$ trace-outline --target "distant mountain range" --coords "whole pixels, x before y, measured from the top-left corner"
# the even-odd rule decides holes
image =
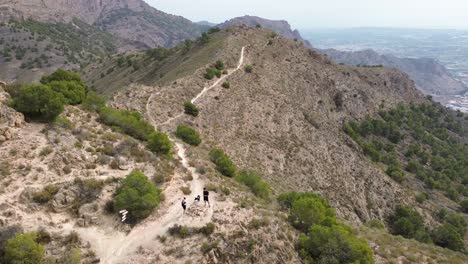
[[[30,18],[38,21],[51,23],[72,23],[74,18],[76,18],[100,29],[112,34],[119,40],[118,45],[119,50],[129,50],[149,48],[157,46],[172,46],[184,40],[198,37],[202,32],[208,28],[206,25],[200,25],[192,22],[180,16],[169,15],[150,6],[142,0],[76,0],[72,1],[64,0],[0,0],[0,21],[7,21],[11,18],[16,19],[25,19]]]
[[[426,94],[440,95],[459,94],[466,90],[465,85],[460,81],[456,80],[448,70],[440,63],[437,60],[429,58],[401,58],[391,55],[382,55],[370,49],[359,51],[350,52],[340,51],[333,49],[325,49],[323,50],[319,50],[321,53],[325,54],[332,60],[338,63],[343,63],[353,65],[369,66],[382,65],[386,67],[391,67],[399,69],[409,75],[415,82],[417,87]]]

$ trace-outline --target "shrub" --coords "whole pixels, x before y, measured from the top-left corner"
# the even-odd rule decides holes
[[[46,185],[43,190],[39,192],[33,194],[33,199],[36,203],[40,203],[43,204],[47,203],[53,198],[55,194],[57,194],[60,189],[58,186],[54,185]]]
[[[254,72],[253,71],[253,66],[251,65],[246,65],[244,68],[245,72],[250,73]]]
[[[52,90],[63,95],[66,100],[65,103],[68,104],[74,105],[82,103],[86,96],[86,88],[78,83],[73,81],[53,81],[47,84]]]
[[[324,226],[315,225],[311,226],[307,235],[302,234],[299,238],[299,247],[301,256],[305,259],[307,263],[354,263],[369,264],[373,263],[373,255],[371,250],[365,241],[354,236],[350,230],[342,225]]]
[[[176,132],[176,136],[181,139],[186,143],[194,146],[198,146],[201,142],[201,140],[199,134],[191,127],[187,125],[179,125],[177,128]]]
[[[186,186],[182,186],[181,188],[180,186],[180,190],[184,193],[182,194],[187,195],[191,194],[192,191],[191,191],[190,187]]]
[[[142,172],[136,170],[131,173],[123,180],[121,185],[117,190],[114,199],[114,207],[117,212],[123,209],[128,210],[128,215],[129,221],[137,221],[145,218],[149,216],[154,208],[159,204],[159,191],[148,179]]]
[[[423,192],[424,193],[418,193],[415,197],[415,198],[418,203],[422,203],[426,201],[428,198],[429,197],[427,193]]]
[[[44,250],[43,246],[35,241],[35,234],[29,233],[18,233],[15,237],[11,238],[6,241],[4,250],[6,263],[17,264],[33,264],[40,263],[42,259],[44,254]]]
[[[248,186],[255,195],[263,199],[268,199],[270,194],[270,189],[268,184],[262,180],[262,176],[257,172],[252,170],[243,170],[236,176],[236,180]]]
[[[172,148],[172,143],[167,135],[167,134],[160,132],[156,131],[152,133],[151,133],[148,139],[147,147],[153,152],[156,153],[166,155],[170,153]]]
[[[191,115],[195,117],[198,116],[199,112],[198,108],[192,103],[190,101],[186,101],[184,104],[185,115],[186,114]]]
[[[220,28],[218,27],[211,27],[208,31],[209,34],[212,34],[220,31]]]
[[[124,110],[119,110],[108,107],[103,107],[99,112],[99,119],[105,124],[111,126],[115,126],[121,129],[125,133],[137,139],[141,140],[146,141],[151,134],[155,131],[154,127],[145,120],[143,118],[140,113]]]
[[[468,214],[468,199],[463,200],[460,204],[460,208],[463,213]]]
[[[219,60],[217,62],[216,60],[215,67],[216,69],[220,71],[223,71],[225,69],[225,65],[223,61]]]
[[[399,205],[395,210],[394,214],[390,218],[390,224],[393,233],[397,235],[401,235],[406,238],[422,239],[421,235],[425,233],[424,222],[422,216],[416,211],[408,207]]]
[[[74,248],[72,249],[71,249],[67,252],[64,255],[61,261],[61,263],[68,264],[80,264],[81,262],[82,257],[81,256],[81,250],[78,248]]]
[[[230,158],[226,155],[222,149],[218,148],[214,148],[209,152],[210,159],[216,166],[216,168],[219,172],[228,177],[232,177],[234,176],[236,172],[236,168],[234,164]]]
[[[84,108],[90,111],[98,111],[102,108],[105,107],[106,102],[105,98],[102,97],[98,95],[94,92],[89,92],[86,97],[82,104]]]
[[[209,223],[199,229],[199,232],[205,235],[205,236],[209,236],[214,232],[215,228],[215,224],[211,223]]]
[[[206,69],[206,73],[204,75],[205,78],[209,80],[212,80],[215,76],[219,78],[220,76],[221,78],[222,72],[220,70],[215,67],[211,67]]]
[[[443,247],[458,251],[462,251],[464,248],[464,243],[463,238],[456,230],[452,225],[448,224],[445,224],[435,229],[432,233],[432,239],[435,244],[440,246]]]
[[[296,200],[292,204],[289,216],[289,220],[294,227],[306,233],[310,226],[315,225],[321,225],[325,224],[328,225],[335,222],[335,213],[333,209],[326,201],[321,198],[309,196],[310,197],[303,197]]]
[[[168,229],[168,233],[172,236],[175,236],[181,238],[185,238],[189,237],[192,233],[192,230],[185,226],[178,225],[176,224]]]
[[[230,88],[230,83],[228,82],[224,82],[222,85],[222,87],[227,89]]]
[[[64,109],[65,99],[62,95],[53,91],[50,87],[40,84],[31,84],[22,86],[19,91],[17,96],[13,98],[12,106],[18,111],[32,118],[37,118],[46,121],[51,121],[55,119]]]
[[[389,165],[386,171],[386,174],[390,176],[391,178],[400,183],[404,181],[405,179],[405,174],[399,165],[392,164],[390,165]]]
[[[66,70],[62,69],[58,69],[53,73],[49,75],[43,76],[40,81],[43,84],[48,84],[55,81],[60,81],[75,82],[82,86],[86,87],[85,83],[82,80],[79,74]]]
[[[371,228],[378,229],[383,229],[381,230],[385,229],[385,226],[383,222],[378,219],[372,219],[365,223],[365,225]]]

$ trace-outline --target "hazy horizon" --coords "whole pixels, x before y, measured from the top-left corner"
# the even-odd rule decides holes
[[[301,0],[279,1],[272,2],[267,0],[242,0],[232,1],[198,0],[195,4],[188,0],[144,0],[154,7],[170,14],[183,16],[193,21],[208,21],[214,23],[220,23],[235,17],[247,15],[252,15],[274,20],[286,20],[295,28],[303,30],[312,29],[330,29],[375,27],[390,28],[435,29],[468,29],[468,17],[465,13],[468,9],[468,1],[462,0],[447,0],[442,3],[437,0],[384,0],[380,1],[370,0],[357,0],[353,1],[337,0],[320,1],[314,0]]]

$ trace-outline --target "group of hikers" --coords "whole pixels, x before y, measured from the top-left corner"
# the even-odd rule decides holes
[[[210,206],[209,199],[209,191],[205,188],[203,188],[203,196],[204,204],[206,207],[207,203],[209,207]],[[182,200],[181,205],[185,213],[187,207],[187,203],[186,198],[185,196]],[[196,198],[195,196],[195,202],[200,202],[200,196],[199,194]]]

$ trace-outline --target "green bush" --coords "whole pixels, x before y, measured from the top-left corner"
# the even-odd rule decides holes
[[[386,174],[390,176],[391,178],[400,183],[404,181],[406,177],[404,172],[399,165],[392,164],[390,165],[389,165],[386,171]]]
[[[225,69],[225,65],[223,61],[219,60],[217,62],[216,60],[215,67],[216,69],[220,71],[223,71]]]
[[[91,91],[90,93],[89,91],[85,99],[82,104],[84,108],[90,111],[98,111],[104,107],[105,107],[106,103],[106,99],[100,96],[94,92]]]
[[[252,170],[242,170],[235,178],[237,181],[242,183],[249,187],[254,194],[259,197],[263,199],[268,199],[270,195],[270,188],[268,184],[262,180],[262,176],[257,172]]]
[[[432,239],[435,244],[439,246],[447,248],[458,251],[462,251],[464,249],[464,245],[463,236],[460,235],[452,225],[448,224],[443,224],[445,225],[440,226],[433,231],[432,234]]]
[[[393,234],[400,235],[406,238],[413,238],[419,240],[425,240],[427,236],[426,233],[422,216],[416,211],[408,207],[399,205],[395,210],[394,214],[390,218],[390,224]]]
[[[209,67],[211,68],[206,69],[206,73],[204,75],[205,78],[209,80],[212,80],[215,76],[219,78],[222,74],[222,71],[219,70],[215,67]]]
[[[311,226],[307,235],[302,234],[299,238],[299,248],[301,256],[306,260],[306,263],[354,263],[369,264],[373,263],[373,255],[372,251],[367,244],[365,240],[360,239],[353,235],[349,229],[342,225],[324,226],[315,225]]]
[[[57,194],[60,189],[58,186],[54,185],[46,185],[43,190],[39,192],[33,194],[33,199],[36,203],[40,203],[43,204],[47,203],[53,198],[55,194]]]
[[[16,110],[32,118],[37,118],[41,120],[48,121],[52,121],[64,110],[65,98],[60,94],[53,91],[50,87],[40,84],[31,84],[22,86],[16,97],[13,98],[12,105]]]
[[[184,106],[185,114],[191,115],[195,117],[198,116],[199,112],[199,110],[194,104],[189,101],[185,101],[187,102],[184,102]]]
[[[228,177],[232,177],[234,176],[236,172],[236,168],[234,164],[230,158],[226,155],[222,149],[218,148],[214,148],[209,152],[210,160],[216,165],[216,169],[222,174]]]
[[[148,137],[147,147],[153,152],[156,153],[166,155],[170,153],[172,148],[172,143],[167,135],[167,134],[161,132],[155,131]]]
[[[111,126],[115,126],[122,130],[125,133],[137,139],[141,140],[146,141],[151,134],[155,131],[154,127],[141,117],[141,113],[124,110],[119,110],[108,107],[103,107],[99,112],[99,117],[100,121],[107,125]]]
[[[293,202],[291,207],[289,216],[289,220],[294,227],[303,232],[307,232],[310,226],[315,225],[328,225],[336,223],[334,209],[322,198],[315,197],[311,196],[307,196],[298,199]]]
[[[468,214],[468,199],[463,200],[460,204],[460,208],[463,213]]]
[[[44,250],[43,246],[35,241],[36,237],[34,233],[18,233],[15,237],[11,238],[6,241],[4,251],[6,263],[13,264],[35,264],[40,263],[44,255]]]
[[[199,229],[198,231],[206,236],[209,236],[214,232],[215,228],[215,224],[211,223],[209,223]]]
[[[138,221],[147,217],[150,215],[154,208],[158,207],[159,201],[159,195],[160,191],[154,186],[144,174],[139,171],[135,170],[128,175],[122,182],[120,187],[117,190],[114,199],[114,207],[117,212],[125,208],[128,212],[128,218],[130,222]]]
[[[49,75],[43,76],[40,81],[43,84],[48,84],[52,82],[57,81],[75,82],[82,86],[86,87],[86,85],[82,80],[79,74],[66,70],[62,69],[58,69],[53,73]]]
[[[254,72],[253,71],[253,66],[251,65],[246,65],[244,68],[245,72],[250,73]]]
[[[372,219],[365,223],[365,225],[371,228],[378,229],[383,229],[381,230],[385,229],[385,226],[383,222],[378,219]]]
[[[198,146],[201,142],[201,140],[199,134],[191,127],[187,125],[179,125],[177,128],[176,132],[176,136],[181,139],[186,143],[194,146]]]
[[[230,83],[228,82],[224,82],[222,85],[222,87],[227,89],[230,88]]]
[[[53,81],[47,84],[52,90],[63,95],[66,100],[66,104],[69,104],[74,105],[82,103],[86,96],[86,88],[78,83],[79,82],[69,81]]]

